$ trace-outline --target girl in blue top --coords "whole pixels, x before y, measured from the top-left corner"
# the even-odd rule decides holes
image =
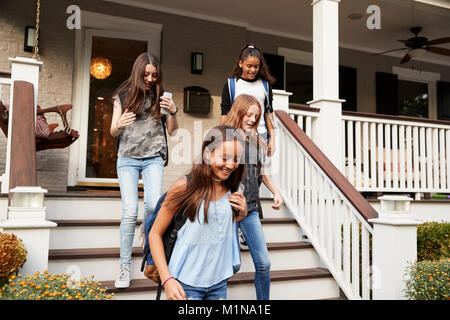
[[[193,299],[203,299],[207,300],[226,299],[227,287],[227,281],[233,274],[240,264],[240,254],[236,231],[236,223],[243,219],[247,213],[246,200],[242,193],[236,191],[244,173],[245,166],[240,160],[243,149],[243,139],[237,130],[228,126],[218,126],[209,131],[203,143],[201,157],[195,161],[191,172],[191,179],[189,185],[185,177],[178,179],[169,190],[150,232],[149,237],[150,249],[168,300]],[[186,208],[184,212],[187,217],[186,222],[179,231],[169,264],[166,263],[162,239],[165,231],[173,219],[174,215],[181,208]],[[237,213],[232,212],[233,207]]]

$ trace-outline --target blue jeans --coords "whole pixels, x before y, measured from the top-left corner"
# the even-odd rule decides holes
[[[120,266],[130,266],[131,262],[133,241],[138,213],[138,189],[139,175],[141,172],[144,185],[144,221],[146,216],[152,213],[161,194],[164,162],[160,156],[140,159],[126,158],[119,157],[117,161],[117,171],[119,180],[122,203],[122,216],[120,228]]]
[[[255,268],[255,277],[254,281],[256,292],[257,300],[269,300],[270,292],[270,268],[271,264],[261,223],[258,211],[250,211],[247,215],[239,224],[249,249]]]
[[[208,288],[200,287],[194,287],[186,284],[180,281],[178,281],[184,289],[186,296],[186,300],[225,300],[227,296],[227,279],[226,279]]]

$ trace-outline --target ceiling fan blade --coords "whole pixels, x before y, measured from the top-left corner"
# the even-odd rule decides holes
[[[408,53],[407,53],[400,62],[400,64],[406,63],[407,62],[411,60],[411,58]]]
[[[450,37],[446,37],[442,38],[436,39],[429,41],[428,40],[428,45],[442,44],[450,42]]]
[[[397,48],[399,49],[394,49],[381,52],[372,54],[373,55],[378,55],[387,53],[395,51],[404,50],[409,49],[407,48]]]
[[[445,48],[437,47],[426,47],[425,49],[430,52],[443,55],[450,56],[450,50]]]

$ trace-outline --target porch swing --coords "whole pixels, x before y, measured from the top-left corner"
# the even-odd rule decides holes
[[[37,112],[36,127],[38,128],[36,138],[36,151],[49,149],[64,148],[69,146],[78,139],[79,135],[78,131],[71,129],[68,123],[66,114],[73,106],[69,104],[65,104],[43,109],[38,108]],[[7,138],[8,133],[8,108],[0,102],[0,127]],[[44,113],[54,112],[59,114],[63,124],[64,130],[55,131],[59,124],[47,124]]]
[[[43,109],[37,106],[36,119],[36,136],[35,140],[36,144],[36,151],[59,148],[64,148],[69,146],[78,139],[79,135],[78,131],[71,129],[68,123],[66,114],[73,106],[69,104],[65,104]],[[8,130],[9,116],[8,105],[4,105],[0,100],[0,128],[7,138],[8,135]],[[38,43],[39,35],[40,0],[37,0],[36,13],[36,30],[33,49],[33,58],[39,57],[38,51],[39,51]],[[54,131],[59,124],[47,124],[44,113],[54,112],[59,114],[65,130]]]

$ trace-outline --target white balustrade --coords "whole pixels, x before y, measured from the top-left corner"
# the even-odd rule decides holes
[[[290,116],[297,124],[308,136],[309,137],[311,137],[312,122],[318,115],[318,110],[311,108],[308,106],[303,107],[300,109],[295,109],[291,104],[288,112]],[[307,109],[311,109],[312,110],[307,110]]]
[[[279,133],[279,152],[290,155],[285,157],[278,157],[280,169],[279,175],[274,176],[275,182],[278,186],[287,206],[290,210],[301,227],[303,232],[308,238],[345,294],[350,299],[371,299],[370,277],[370,267],[372,260],[370,250],[372,227],[303,147],[277,118]],[[298,123],[298,117],[305,116],[313,120],[314,115],[306,115],[302,110],[301,114],[295,110],[290,110],[289,114]],[[363,126],[363,132],[367,130],[367,125]],[[363,174],[359,178],[364,180]],[[368,141],[367,137],[362,139]]]
[[[343,121],[345,136],[345,175],[358,191],[377,192],[405,192],[450,193],[450,124],[416,121],[410,121],[343,115]]]

